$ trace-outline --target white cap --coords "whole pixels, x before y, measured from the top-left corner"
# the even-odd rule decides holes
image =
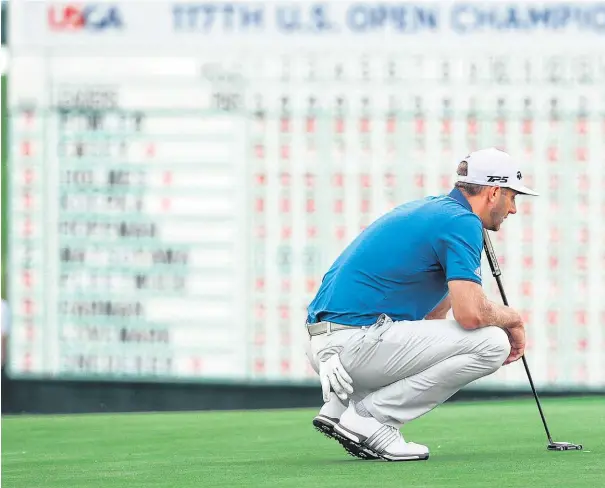
[[[466,161],[468,165],[468,171],[467,176],[457,176],[457,181],[487,186],[497,186],[512,189],[523,194],[538,196],[538,193],[524,186],[522,173],[516,161],[507,153],[494,147],[483,149],[471,153],[462,161]]]

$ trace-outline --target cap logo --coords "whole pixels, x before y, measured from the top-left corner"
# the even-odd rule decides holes
[[[520,180],[522,179],[522,173],[519,171],[518,170],[516,177],[517,175],[517,179]]]
[[[492,176],[488,175],[487,177],[487,181],[491,183],[496,182],[507,183],[508,181],[508,176]]]

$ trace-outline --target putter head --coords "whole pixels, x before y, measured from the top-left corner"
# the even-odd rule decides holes
[[[579,450],[583,450],[583,446],[580,444],[574,444],[567,442],[551,442],[547,447],[548,450],[555,451]]]

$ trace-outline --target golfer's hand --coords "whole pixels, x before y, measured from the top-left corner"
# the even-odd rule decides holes
[[[341,400],[345,401],[352,392],[353,394],[352,380],[342,365],[338,354],[334,354],[320,361],[319,366],[319,373],[324,401],[328,402],[330,398],[330,387]]]
[[[524,353],[526,341],[525,335],[525,331],[524,326],[518,326],[510,329],[506,329],[507,334],[509,338],[509,342],[511,346],[511,351],[508,357],[502,365],[506,365],[516,361],[521,358]]]

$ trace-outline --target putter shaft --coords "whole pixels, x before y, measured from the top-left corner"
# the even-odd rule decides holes
[[[485,252],[493,275],[496,280],[504,305],[509,306],[508,302],[501,279],[501,273],[497,259],[490,238],[486,229],[483,229],[484,243]],[[549,430],[546,421],[533,381],[525,356],[523,354],[522,361],[535,399],[537,405],[544,428],[550,445],[552,445],[553,441]]]

